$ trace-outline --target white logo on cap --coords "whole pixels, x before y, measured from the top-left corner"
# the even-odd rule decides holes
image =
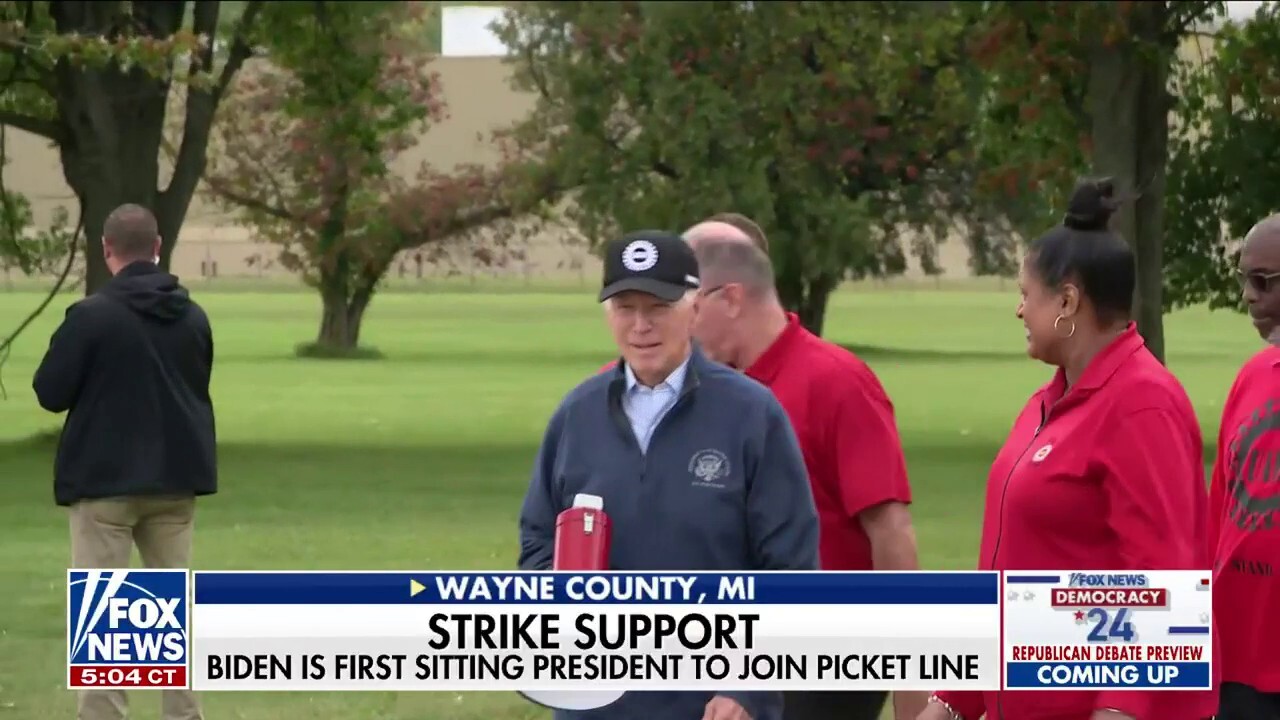
[[[625,268],[632,272],[641,272],[649,270],[656,265],[658,258],[658,249],[653,243],[647,240],[637,240],[628,244],[622,252],[622,262]]]

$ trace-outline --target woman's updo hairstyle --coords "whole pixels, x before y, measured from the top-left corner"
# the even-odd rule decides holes
[[[1075,188],[1060,226],[1052,228],[1032,243],[1028,253],[1030,266],[1046,286],[1056,290],[1069,281],[1076,285],[1094,306],[1101,322],[1105,324],[1131,316],[1136,277],[1135,258],[1129,245],[1109,228],[1110,219],[1122,203],[1115,196],[1114,184],[1111,178],[1082,180]]]

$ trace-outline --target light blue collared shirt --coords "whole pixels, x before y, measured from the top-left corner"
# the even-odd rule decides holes
[[[623,410],[628,418],[642,452],[646,452],[655,427],[674,405],[683,388],[689,362],[688,357],[662,382],[652,389],[641,385],[629,366],[625,366],[626,390],[622,399]]]

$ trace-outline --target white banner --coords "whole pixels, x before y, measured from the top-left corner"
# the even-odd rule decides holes
[[[541,690],[873,690],[998,689],[1000,680],[1000,608],[993,604],[878,605],[874,604],[812,605],[511,604],[208,604],[195,603],[192,621],[192,688],[201,691],[513,691],[535,687]]]

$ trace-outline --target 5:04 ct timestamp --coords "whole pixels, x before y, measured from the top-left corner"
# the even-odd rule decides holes
[[[162,665],[77,665],[69,668],[69,686],[73,688],[185,688],[187,684],[187,670],[186,666]]]

